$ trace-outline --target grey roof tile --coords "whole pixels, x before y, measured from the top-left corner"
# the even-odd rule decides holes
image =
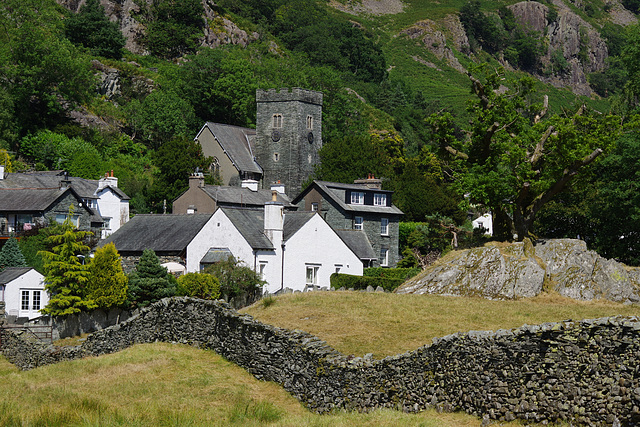
[[[378,259],[369,240],[364,232],[360,230],[344,229],[338,229],[340,230],[335,230],[338,235],[353,252],[362,260]]]
[[[256,134],[256,130],[252,129],[229,125],[209,122],[204,125],[207,126],[227,154],[238,169],[242,171],[257,173],[262,174],[262,169],[255,160],[253,152],[252,142]]]
[[[264,209],[258,209],[237,208],[227,207],[221,207],[222,210],[238,230],[253,249],[260,249],[273,250],[274,246],[264,233]]]
[[[265,203],[272,200],[272,193],[270,189],[261,189],[257,191],[253,191],[247,188],[232,186],[223,186],[205,185],[203,191],[207,194],[221,206],[227,205],[231,205],[251,207],[263,207]],[[289,199],[286,195],[277,193],[277,201],[284,204],[285,208],[294,208]]]
[[[227,261],[231,257],[233,256],[229,248],[210,248],[204,256],[200,261],[201,264],[211,264],[223,261]]]
[[[287,241],[291,237],[311,219],[317,212],[285,212],[284,218],[283,229],[283,240]]]
[[[177,253],[183,251],[208,221],[213,214],[175,214],[171,215],[153,214],[146,214],[135,216],[107,238],[101,242],[100,246],[113,242],[119,252],[141,252],[145,249],[151,249],[158,253],[166,252]]]
[[[10,282],[23,275],[32,269],[32,267],[9,267],[0,272],[0,285],[5,285]]]
[[[0,180],[0,188],[10,189],[45,188],[54,189],[60,187],[60,182],[64,177],[64,171],[42,171],[32,172],[10,173],[6,174],[4,179]],[[81,198],[90,199],[97,199],[96,192],[100,181],[73,177],[69,177],[69,181],[71,182],[71,186]],[[122,190],[116,187],[107,186],[112,190],[122,199],[128,200],[129,198]]]

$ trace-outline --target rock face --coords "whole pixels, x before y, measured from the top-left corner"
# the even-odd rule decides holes
[[[447,44],[447,37],[445,32],[450,33],[453,45],[458,50],[466,50],[469,46],[468,40],[460,22],[457,17],[450,15],[445,20],[442,26],[431,20],[423,20],[402,31],[400,35],[406,36],[410,39],[419,39],[427,50],[434,54],[439,60],[443,60],[451,67],[462,73],[466,73],[466,70],[455,56],[453,50]],[[413,58],[420,62],[424,62],[417,58]]]
[[[540,243],[534,247],[530,241],[515,243],[504,247],[490,246],[455,252],[450,254],[398,288],[396,293],[436,294],[453,295],[475,295],[493,299],[510,299],[522,297],[533,297],[544,290],[554,290],[564,296],[581,300],[604,298],[614,301],[635,303],[640,301],[640,269],[627,267],[613,260],[604,259],[594,252],[588,250],[584,241],[570,239],[557,239]]]

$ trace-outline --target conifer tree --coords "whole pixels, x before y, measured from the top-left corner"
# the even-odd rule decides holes
[[[93,233],[76,230],[70,219],[73,215],[73,209],[70,209],[69,215],[63,224],[61,233],[48,237],[46,242],[55,244],[51,251],[40,251],[39,253],[45,260],[44,268],[46,284],[45,288],[51,296],[49,303],[43,308],[42,313],[57,316],[77,313],[83,310],[90,310],[96,308],[95,303],[86,298],[86,288],[89,277],[87,266],[82,262],[78,256],[88,252],[90,248],[83,243],[83,239]]]
[[[110,243],[96,250],[94,257],[89,265],[89,280],[87,286],[87,298],[91,300],[100,308],[108,309],[114,307],[122,305],[126,300],[128,279],[122,269],[119,255],[114,244]]]
[[[129,277],[129,300],[134,306],[143,307],[148,305],[163,298],[176,295],[176,280],[172,275],[168,273],[166,268],[161,265],[159,260],[154,251],[150,249],[145,249],[135,270]]]
[[[26,267],[27,265],[25,258],[22,253],[19,247],[17,239],[15,237],[11,237],[4,245],[0,251],[0,271],[1,271],[8,267]]]
[[[119,59],[122,54],[122,50],[125,44],[125,39],[115,22],[110,22],[106,15],[103,7],[98,0],[87,0],[86,4],[81,7],[78,13],[67,19],[65,23],[66,28],[65,31],[67,38],[77,45],[81,45],[90,49],[96,55]]]

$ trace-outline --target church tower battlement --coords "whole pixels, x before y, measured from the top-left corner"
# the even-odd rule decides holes
[[[280,182],[285,185],[285,192],[293,198],[301,191],[302,185],[313,174],[315,165],[320,161],[318,152],[322,146],[322,111],[323,95],[319,92],[298,88],[274,90],[256,90],[257,106],[255,152],[256,160],[263,170],[263,186],[268,189],[272,183]]]

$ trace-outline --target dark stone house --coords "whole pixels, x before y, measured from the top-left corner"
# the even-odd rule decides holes
[[[366,179],[356,180],[353,184],[349,184],[321,181],[314,181],[295,198],[291,203],[298,205],[299,209],[305,211],[319,211],[321,215],[339,234],[343,235],[344,242],[351,242],[351,247],[358,255],[366,267],[372,266],[395,267],[399,259],[399,222],[403,212],[392,204],[393,191],[381,190],[381,181],[371,176]],[[371,260],[371,254],[375,254],[375,259]]]

